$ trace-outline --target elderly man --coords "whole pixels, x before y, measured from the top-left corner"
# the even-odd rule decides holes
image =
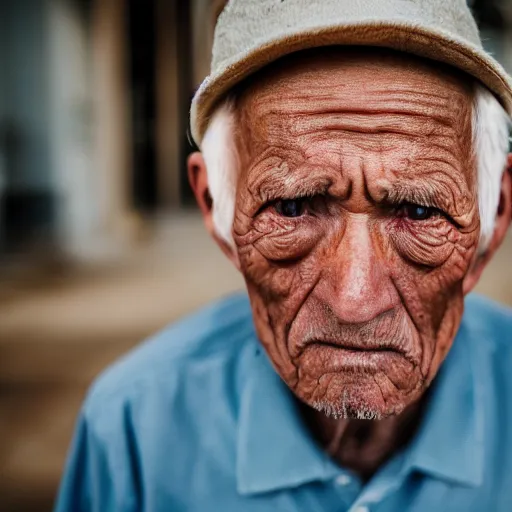
[[[192,130],[202,150],[189,158],[189,177],[208,230],[245,279],[249,298],[234,296],[211,306],[157,336],[105,373],[95,384],[83,408],[57,507],[58,511],[425,511],[512,511],[512,313],[482,298],[467,297],[505,236],[512,216],[512,159],[507,158],[509,114],[512,109],[512,92],[507,74],[481,47],[476,26],[463,0],[323,0],[231,0],[217,25],[211,76],[203,83],[192,104]]]

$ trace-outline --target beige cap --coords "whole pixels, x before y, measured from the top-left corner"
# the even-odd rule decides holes
[[[234,86],[251,74],[281,57],[300,50],[333,45],[350,45],[386,47],[447,63],[476,77],[496,95],[508,112],[512,115],[512,80],[499,63],[484,51],[476,24],[465,0],[230,0],[219,18],[215,32],[211,73],[200,86],[192,102],[191,115],[191,127],[194,140],[200,145],[212,113],[220,99]]]

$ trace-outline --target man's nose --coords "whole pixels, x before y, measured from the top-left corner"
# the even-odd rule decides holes
[[[349,219],[341,241],[333,252],[330,260],[326,261],[321,280],[318,284],[315,291],[318,298],[329,307],[342,323],[365,323],[394,308],[400,301],[398,293],[386,269],[387,263],[384,256],[373,241],[367,218],[361,217]]]

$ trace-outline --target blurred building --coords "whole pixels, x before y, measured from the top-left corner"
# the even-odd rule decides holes
[[[81,258],[132,235],[134,214],[146,215],[189,204],[190,196],[185,180],[185,159],[191,147],[187,139],[188,108],[193,91],[208,71],[212,33],[215,19],[225,0],[1,0],[0,5],[0,239],[3,252],[56,247]]]

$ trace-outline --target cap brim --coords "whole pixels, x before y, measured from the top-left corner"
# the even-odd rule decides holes
[[[387,22],[356,23],[333,26],[299,33],[275,39],[237,56],[205,80],[194,97],[191,110],[191,125],[192,135],[196,143],[200,145],[212,114],[217,104],[233,87],[252,74],[280,58],[298,51],[320,47],[337,45],[352,46],[374,46],[388,48],[424,57],[451,65],[477,78],[495,94],[509,114],[512,114],[512,86],[509,76],[500,64],[482,49],[465,40],[458,40],[451,35],[437,30],[396,22]]]

